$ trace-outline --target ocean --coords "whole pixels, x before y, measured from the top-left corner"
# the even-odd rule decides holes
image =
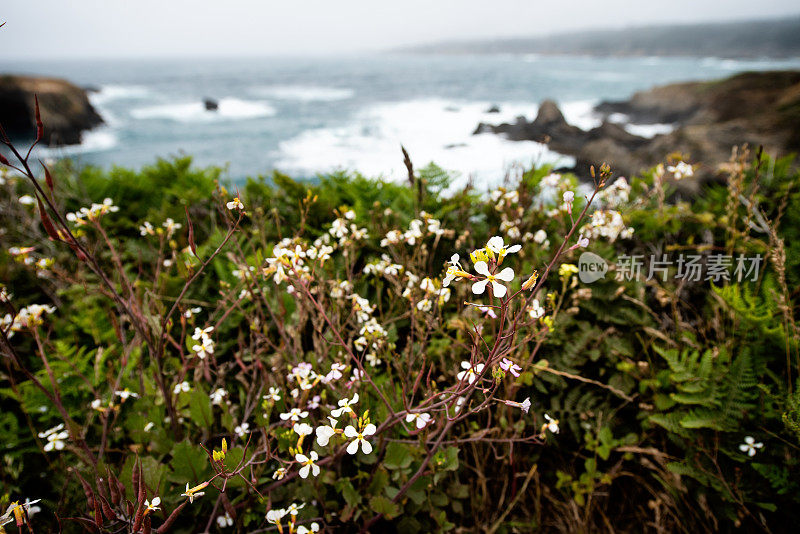
[[[235,183],[277,170],[301,179],[336,170],[355,170],[366,176],[399,180],[406,176],[399,145],[405,145],[417,167],[433,162],[457,174],[457,184],[471,178],[477,186],[495,184],[508,173],[535,163],[573,164],[571,158],[554,153],[539,143],[510,141],[493,134],[472,135],[478,123],[512,121],[519,115],[533,118],[542,99],[556,99],[569,122],[586,129],[600,123],[591,108],[602,99],[626,99],[636,91],[671,82],[722,78],[741,71],[800,68],[800,58],[785,60],[732,60],[712,58],[614,58],[492,55],[470,56],[377,54],[336,58],[280,58],[83,61],[0,61],[0,72],[64,77],[76,84],[97,89],[89,96],[107,124],[85,134],[80,146],[44,149],[37,155],[49,158],[70,157],[87,164],[109,167],[115,165],[138,168],[162,157],[189,153],[198,166],[215,165],[225,167],[225,177]],[[631,132],[647,136],[670,131],[671,125],[626,125]],[[212,98],[220,104],[217,112],[206,111],[202,100]]]

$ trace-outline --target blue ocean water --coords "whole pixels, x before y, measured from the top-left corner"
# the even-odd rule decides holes
[[[398,55],[389,54],[338,58],[258,58],[236,59],[0,62],[0,72],[56,76],[99,90],[90,97],[107,124],[85,134],[81,145],[41,151],[49,158],[70,157],[91,165],[137,167],[174,154],[191,154],[198,165],[225,165],[228,178],[235,182],[277,169],[300,178],[337,169],[354,169],[373,177],[401,178],[405,173],[399,147],[404,144],[418,167],[432,161],[480,184],[499,180],[509,170],[545,160],[569,165],[570,160],[532,142],[512,142],[491,134],[471,135],[478,123],[513,120],[518,114],[534,118],[539,102],[547,97],[557,100],[569,121],[585,128],[599,123],[590,110],[601,99],[625,99],[636,91],[671,82],[721,78],[740,71],[800,68],[800,58],[787,60],[725,60],[713,58],[593,58],[589,57]],[[669,130],[669,125],[631,125],[630,129],[645,136]],[[203,98],[212,98],[220,102],[217,112],[205,111]],[[500,113],[487,113],[494,104],[500,108]]]

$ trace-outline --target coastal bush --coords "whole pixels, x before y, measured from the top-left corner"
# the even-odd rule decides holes
[[[0,528],[37,531],[170,532],[220,531],[343,532],[717,531],[739,528],[777,530],[797,517],[797,451],[800,444],[800,337],[796,323],[798,200],[800,178],[788,160],[773,161],[741,151],[727,169],[727,185],[710,185],[695,200],[672,200],[668,178],[692,179],[691,165],[676,162],[626,180],[599,166],[587,183],[543,166],[509,178],[496,190],[454,189],[447,173],[432,165],[409,173],[408,184],[391,183],[341,171],[306,183],[278,173],[236,187],[221,180],[221,169],[196,169],[187,157],[159,161],[138,171],[81,167],[62,161],[46,171],[3,166],[0,205],[1,355]],[[587,251],[608,263],[606,276],[587,282],[586,276]],[[763,258],[757,269],[737,274],[737,258]],[[691,264],[703,268],[699,280],[686,275]]]

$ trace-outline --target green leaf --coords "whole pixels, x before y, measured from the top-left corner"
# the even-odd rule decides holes
[[[412,446],[396,442],[390,442],[387,447],[383,464],[386,468],[391,470],[408,468],[411,464],[413,459],[410,451]]]
[[[213,417],[211,401],[208,395],[199,387],[193,390],[190,394],[190,402],[189,406],[191,417],[195,424],[202,428],[210,428],[213,423]]]
[[[399,506],[386,497],[376,495],[371,498],[369,502],[370,507],[375,513],[382,514],[388,519],[392,519],[398,515],[401,511]]]

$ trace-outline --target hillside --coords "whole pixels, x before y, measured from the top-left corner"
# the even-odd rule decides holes
[[[406,48],[401,52],[420,53],[467,54],[555,54],[605,56],[678,56],[742,58],[770,57],[777,58],[800,56],[800,16],[787,19],[753,20],[740,22],[681,25],[667,25],[567,32],[538,37],[522,37],[441,42]]]

